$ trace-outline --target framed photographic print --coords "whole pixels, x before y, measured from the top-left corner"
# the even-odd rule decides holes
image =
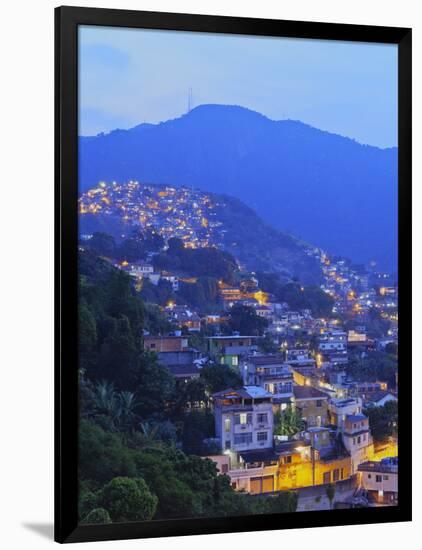
[[[56,12],[56,541],[69,542],[400,521],[411,520],[411,207],[411,29],[64,7]]]

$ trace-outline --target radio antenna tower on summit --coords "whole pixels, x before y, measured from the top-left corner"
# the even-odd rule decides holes
[[[188,90],[187,109],[187,113],[188,113],[192,110],[193,106],[193,94],[192,87],[189,87]]]

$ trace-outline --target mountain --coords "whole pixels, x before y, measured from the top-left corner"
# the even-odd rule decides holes
[[[332,253],[348,257],[357,262],[377,261],[383,269],[395,270],[397,261],[397,148],[383,149],[357,143],[350,139],[316,129],[300,122],[291,120],[273,121],[260,114],[238,106],[202,105],[179,118],[154,125],[142,124],[129,130],[115,130],[108,134],[80,138],[80,189],[84,190],[97,184],[99,180],[125,181],[131,179],[175,185],[190,185],[209,191],[228,194],[239,198],[254,209],[266,222],[296,235]]]
[[[100,186],[89,190],[80,196],[79,234],[83,235],[101,232],[110,234],[119,242],[131,235],[134,230],[149,231],[157,231],[167,238],[176,237],[184,240],[187,246],[194,245],[199,248],[213,246],[230,253],[247,271],[262,271],[277,272],[285,282],[297,277],[305,285],[322,283],[321,263],[313,248],[289,234],[269,226],[249,207],[236,198],[185,187],[180,188],[137,182],[118,184],[102,182]],[[181,222],[181,210],[183,210],[183,226]]]

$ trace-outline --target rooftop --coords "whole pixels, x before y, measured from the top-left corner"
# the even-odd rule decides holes
[[[310,386],[294,386],[293,389],[294,397],[297,399],[328,399],[327,394],[317,389]]]
[[[247,361],[255,365],[271,365],[276,364],[281,365],[285,362],[284,361],[281,355],[273,355],[269,356],[268,355],[264,356],[254,356],[248,357]]]
[[[357,414],[353,415],[346,415],[346,420],[352,422],[358,422],[363,420],[367,420],[367,416],[366,416],[363,414]]]
[[[252,398],[252,399],[261,398],[271,398],[273,395],[262,388],[257,386],[244,386],[240,388],[229,388],[213,394],[214,399],[219,397],[227,399]]]
[[[197,365],[193,364],[169,364],[171,365],[166,365],[166,366],[174,376],[190,376],[194,375],[199,374],[200,370]]]
[[[392,458],[388,461],[384,460],[379,462],[375,461],[369,461],[362,463],[357,467],[359,471],[386,473],[398,473],[398,462],[397,458]]]
[[[244,462],[249,463],[261,462],[278,461],[278,455],[271,449],[262,449],[264,450],[248,451],[239,453]]]

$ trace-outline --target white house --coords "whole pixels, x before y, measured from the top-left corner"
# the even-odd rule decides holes
[[[272,394],[257,386],[245,386],[240,388],[224,390],[213,395],[216,436],[219,440],[221,449],[228,452],[237,452],[270,448],[273,448],[273,423]]]

